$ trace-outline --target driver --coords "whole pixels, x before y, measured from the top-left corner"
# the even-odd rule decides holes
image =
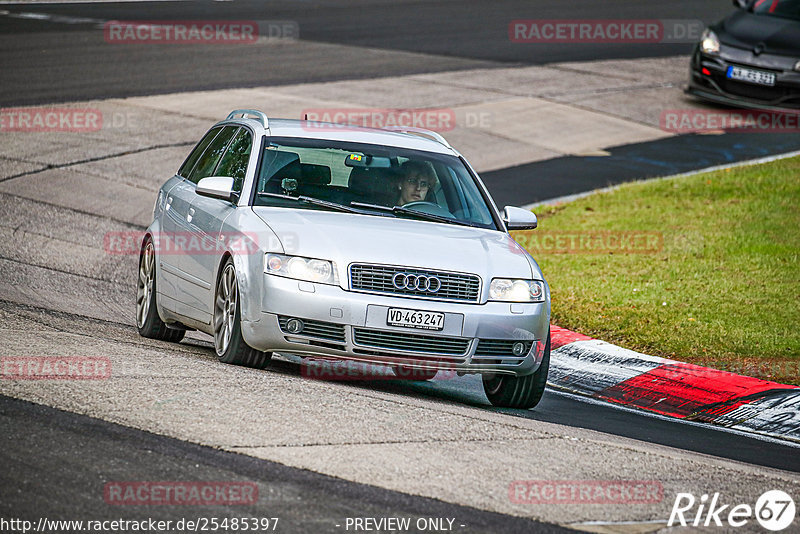
[[[400,207],[412,202],[424,201],[431,187],[435,186],[437,180],[434,172],[431,166],[425,162],[415,161],[407,161],[400,166],[400,172],[403,177],[398,184],[399,197],[396,203]]]

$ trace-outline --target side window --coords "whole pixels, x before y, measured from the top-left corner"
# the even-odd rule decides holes
[[[236,131],[238,127],[234,126],[225,126],[222,131],[213,140],[199,159],[188,177],[191,182],[197,183],[200,179],[211,176],[229,141]]]
[[[197,161],[211,142],[220,131],[221,127],[211,128],[201,140],[190,154],[181,167],[178,172],[178,175],[187,178]]]
[[[222,157],[214,174],[218,176],[229,176],[234,178],[234,183],[233,190],[236,192],[241,192],[246,173],[251,152],[252,142],[252,136],[246,128],[241,128]]]

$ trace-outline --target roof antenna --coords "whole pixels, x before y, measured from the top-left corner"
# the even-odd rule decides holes
[[[304,116],[304,120],[307,121],[308,119],[307,113],[305,113]]]

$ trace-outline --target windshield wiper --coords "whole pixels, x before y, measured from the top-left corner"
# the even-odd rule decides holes
[[[391,207],[359,202],[350,202],[350,206],[355,207],[373,209],[386,212],[409,215],[436,222],[482,228],[482,226],[467,221],[463,221],[442,216],[423,212],[398,206]]]
[[[275,193],[259,192],[256,194],[260,197],[264,196],[272,198],[277,198],[295,201],[298,202],[305,203],[338,211],[363,214],[361,210],[354,209],[345,205],[333,202],[318,199],[306,196],[293,196]]]

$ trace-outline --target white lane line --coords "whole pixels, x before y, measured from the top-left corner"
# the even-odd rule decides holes
[[[88,3],[97,4],[110,4],[123,3],[146,2],[184,2],[189,0],[40,0],[30,0],[23,2],[16,0],[0,0],[0,5],[24,6],[37,5],[48,5],[71,4],[84,4]]]
[[[660,531],[669,524],[667,520],[643,520],[641,521],[588,521],[573,523],[567,523],[563,526],[580,531],[593,533],[602,532],[635,532],[643,534]]]
[[[646,525],[650,524],[655,525],[667,524],[669,520],[642,520],[640,521],[589,521],[567,524],[570,526],[585,526],[618,525]]]
[[[50,22],[68,24],[101,24],[106,22],[107,20],[82,17],[74,17],[54,14],[27,12],[11,12],[4,10],[0,11],[0,15],[12,18],[31,20],[49,21]]]
[[[523,209],[531,210],[533,207],[541,205],[551,205],[567,203],[589,196],[595,193],[600,193],[613,191],[624,185],[632,183],[639,183],[660,180],[665,180],[686,177],[708,172],[764,163],[792,157],[800,155],[800,150],[787,153],[769,156],[748,160],[744,160],[728,164],[723,164],[678,174],[660,177],[655,177],[632,181],[590,191],[557,197],[540,201],[522,206]]]
[[[795,448],[800,449],[800,442],[784,440],[761,434],[748,432],[711,424],[707,423],[703,423],[665,416],[655,413],[618,404],[600,400],[590,397],[561,390],[558,385],[552,384],[548,382],[548,386],[547,390],[549,393],[568,397],[574,400],[602,406],[606,407],[610,407],[614,409],[671,422],[700,427],[709,430],[724,432],[775,444],[783,445]]]

